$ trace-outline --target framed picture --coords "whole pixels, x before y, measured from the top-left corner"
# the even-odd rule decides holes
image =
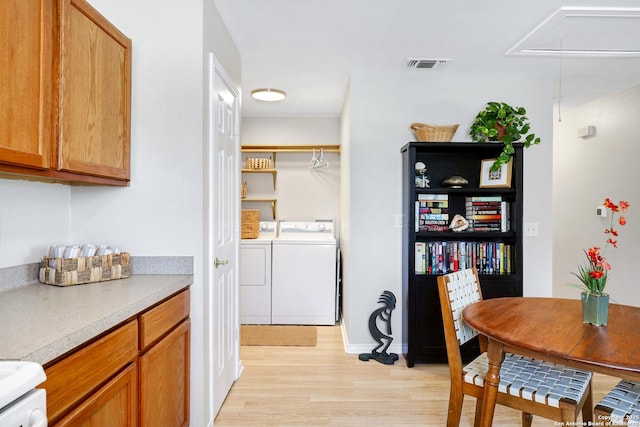
[[[479,188],[511,188],[511,182],[512,160],[505,164],[501,165],[500,169],[496,171],[492,171],[491,168],[496,159],[485,159],[481,161],[480,183]]]

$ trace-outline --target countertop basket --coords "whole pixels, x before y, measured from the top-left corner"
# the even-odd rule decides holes
[[[460,124],[448,125],[432,125],[421,123],[412,123],[410,127],[413,130],[418,142],[450,142],[455,134]]]
[[[241,214],[241,239],[256,239],[259,235],[259,231],[260,211],[257,209],[242,209]]]
[[[104,281],[127,278],[131,276],[130,254],[126,252],[125,253],[98,256],[69,258],[57,258],[43,257],[40,263],[39,276],[40,283],[58,286],[67,286]]]

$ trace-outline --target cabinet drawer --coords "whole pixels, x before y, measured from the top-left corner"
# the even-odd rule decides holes
[[[176,325],[189,316],[190,306],[190,295],[189,288],[141,315],[140,318],[140,349],[144,350],[151,344]]]
[[[46,369],[47,380],[41,387],[47,390],[47,410],[50,423],[58,418],[108,380],[126,365],[137,358],[137,337],[138,325],[135,319],[93,343],[81,349]]]

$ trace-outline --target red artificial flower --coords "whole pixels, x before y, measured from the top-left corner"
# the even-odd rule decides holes
[[[611,212],[617,212],[618,210],[618,206],[611,202],[612,201],[608,198],[606,198],[604,202],[604,206],[609,209],[613,211]]]
[[[611,265],[600,251],[600,247],[595,246],[584,251],[588,262],[578,267],[578,273],[572,273],[582,282],[582,286],[571,285],[581,288],[586,289],[589,293],[600,294],[604,292],[607,281],[607,274],[611,269]],[[626,219],[623,215],[616,220],[615,215],[620,212],[625,211],[629,208],[629,203],[625,201],[620,201],[617,205],[608,198],[604,200],[604,207],[612,211],[609,227],[604,229],[604,233],[611,236],[606,239],[606,245],[610,245],[616,249],[618,241],[613,239],[619,237],[619,232],[613,226],[615,220],[621,226],[626,225]],[[606,252],[606,246],[602,253]]]

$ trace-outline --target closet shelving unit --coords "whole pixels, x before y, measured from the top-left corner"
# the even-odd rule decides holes
[[[241,173],[252,174],[271,174],[273,181],[273,189],[275,193],[277,182],[277,172],[276,165],[277,153],[290,153],[311,152],[318,151],[340,153],[340,145],[244,145],[240,148],[242,153],[267,153],[271,154],[273,168],[263,169],[251,169],[245,168],[241,169]],[[277,199],[273,198],[260,198],[246,197],[241,200],[244,202],[249,202],[270,203],[273,219],[276,220],[277,206]]]

